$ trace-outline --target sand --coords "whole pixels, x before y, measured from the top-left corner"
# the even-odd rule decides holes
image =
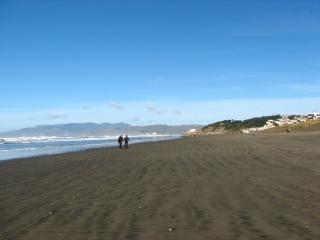
[[[300,133],[299,134],[249,135],[234,135],[187,138],[171,141],[132,145],[127,151],[114,148],[89,150],[84,152],[72,153],[0,162],[0,239],[25,239],[34,240],[53,239],[74,240],[95,239],[136,239],[147,240],[170,239],[174,240],[221,239],[265,239],[316,240],[320,239],[320,134]]]

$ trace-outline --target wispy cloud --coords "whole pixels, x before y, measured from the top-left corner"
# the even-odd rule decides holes
[[[125,107],[119,104],[115,103],[111,103],[108,105],[115,109],[120,110],[124,110],[125,108]]]
[[[159,110],[154,106],[148,105],[150,106],[147,106],[148,113],[149,112],[155,114],[159,114],[159,115],[169,112],[166,110]]]
[[[132,122],[135,123],[139,121],[141,119],[138,117],[135,117],[127,119],[130,121],[128,122]]]
[[[173,113],[173,114],[177,115],[181,115],[182,113],[182,112],[178,110],[174,110]]]
[[[293,90],[310,91],[320,91],[320,80],[319,82],[307,83],[295,83],[284,85],[291,89]]]
[[[162,78],[156,77],[156,78],[149,80],[148,79],[145,83],[150,86],[155,87],[161,86],[164,82],[164,79]]]
[[[36,111],[0,112],[0,131],[4,131],[43,124],[78,122],[113,122],[113,123],[126,121],[135,125],[158,124],[170,124],[174,125],[179,124],[206,124],[217,121],[227,119],[244,119],[257,116],[276,114],[304,114],[320,108],[320,97],[312,97],[308,98],[285,98],[279,99],[275,98],[271,99],[235,99],[210,101],[178,101],[172,100],[153,102],[124,102],[125,110],[120,111],[103,103],[91,105],[89,110],[83,111],[82,106],[47,109]]]
[[[262,28],[240,29],[241,30],[237,29],[231,32],[232,37],[233,36],[240,37],[262,37],[279,36],[286,35],[307,34],[311,35],[320,33],[319,27],[319,23],[302,23],[297,25],[296,23],[282,23],[277,25],[272,25],[266,26]]]
[[[57,120],[64,119],[68,118],[68,115],[64,114],[45,114],[45,117],[50,120]]]

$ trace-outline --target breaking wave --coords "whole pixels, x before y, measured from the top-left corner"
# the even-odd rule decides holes
[[[0,146],[0,160],[7,160],[17,158],[21,158],[35,156],[46,155],[69,152],[78,151],[84,150],[92,148],[107,147],[116,146],[118,136],[106,136],[96,137],[92,136],[80,137],[69,137],[45,136],[29,137],[20,137],[2,138]],[[130,144],[165,140],[175,139],[180,137],[180,135],[163,135],[147,134],[145,135],[140,135],[130,136]]]

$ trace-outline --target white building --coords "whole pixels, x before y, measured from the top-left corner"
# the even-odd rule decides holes
[[[320,113],[316,112],[312,112],[314,113],[310,113],[306,114],[306,118],[310,120],[313,120],[320,119]]]

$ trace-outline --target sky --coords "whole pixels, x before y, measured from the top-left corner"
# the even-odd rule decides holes
[[[117,0],[100,1],[66,0],[0,0],[0,131],[4,131],[43,124],[54,124],[74,122],[125,122],[136,125],[161,124],[206,124],[225,119],[239,119],[272,114],[302,114],[320,110],[320,1],[316,0],[241,0],[182,0],[137,0],[133,1]]]

